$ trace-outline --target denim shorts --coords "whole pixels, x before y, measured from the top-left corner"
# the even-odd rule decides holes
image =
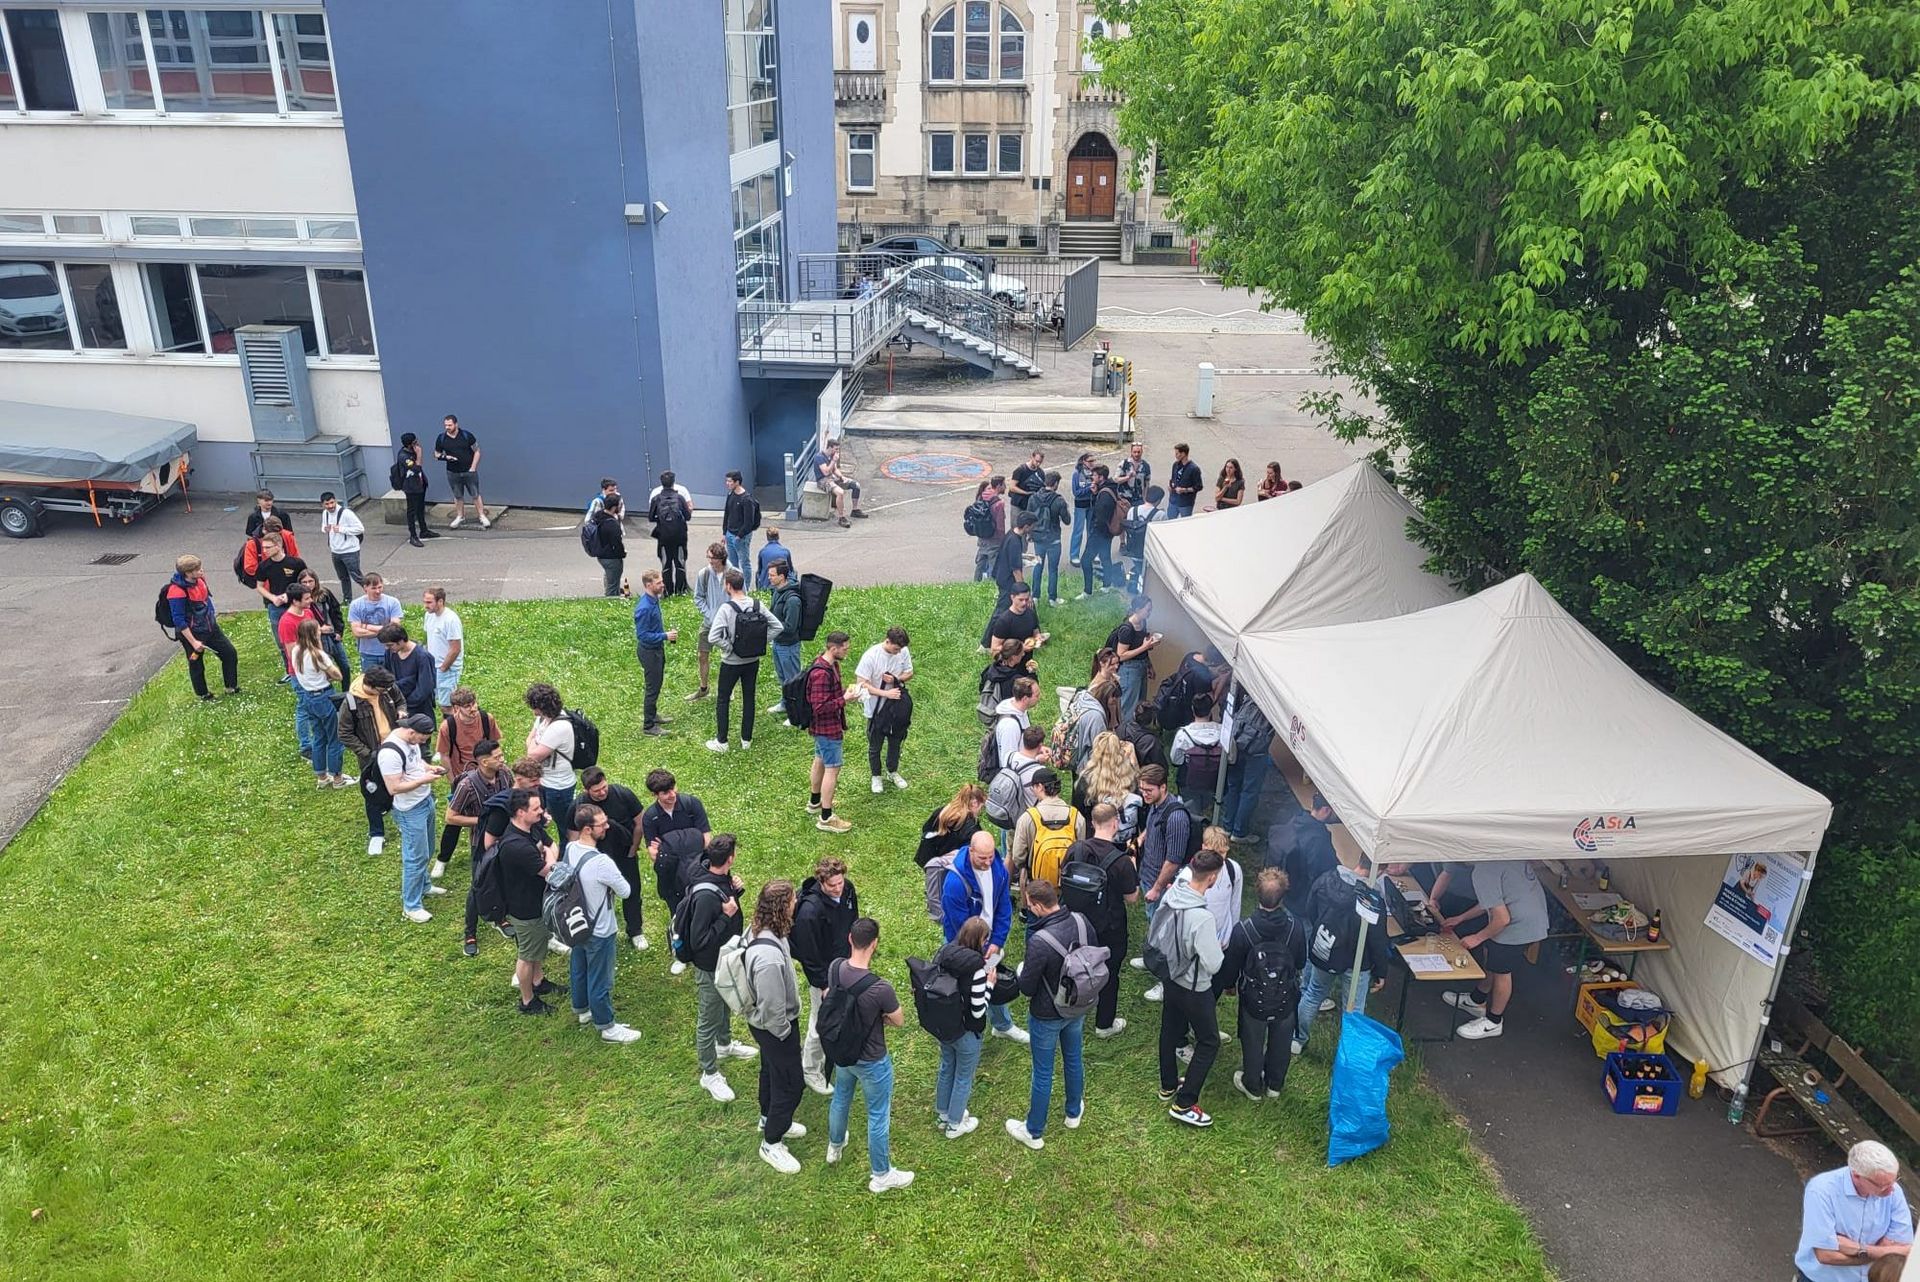
[[[843,765],[843,739],[839,737],[828,737],[814,734],[815,754],[826,767],[837,767]]]
[[[471,471],[465,472],[448,471],[447,475],[452,497],[456,499],[478,499],[480,491],[477,474]]]

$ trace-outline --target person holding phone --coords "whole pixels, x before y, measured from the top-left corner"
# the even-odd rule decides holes
[[[1162,634],[1148,630],[1153,608],[1152,598],[1142,594],[1133,598],[1128,614],[1107,638],[1106,645],[1114,649],[1119,665],[1120,696],[1119,717],[1123,721],[1130,717],[1144,696],[1150,665],[1150,652],[1162,641]]]

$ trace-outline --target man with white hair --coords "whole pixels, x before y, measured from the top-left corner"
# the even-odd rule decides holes
[[[1887,1145],[1865,1140],[1849,1149],[1847,1166],[1818,1174],[1808,1181],[1804,1194],[1802,1232],[1794,1259],[1800,1282],[1897,1282],[1907,1262],[1913,1238],[1913,1222],[1905,1194],[1897,1182],[1900,1162]]]

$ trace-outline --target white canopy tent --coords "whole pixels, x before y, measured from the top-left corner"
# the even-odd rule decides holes
[[[1360,845],[1378,861],[1597,858],[1610,862],[1622,891],[1646,909],[1660,907],[1673,952],[1645,954],[1639,973],[1676,1011],[1675,1039],[1716,1067],[1743,1065],[1752,1055],[1776,973],[1702,924],[1732,853],[1801,852],[1810,868],[1832,810],[1825,798],[1795,781],[1643,679],[1575,621],[1531,576],[1521,575],[1483,593],[1415,613],[1283,632],[1244,633],[1222,645],[1240,678]],[[1805,893],[1804,882],[1785,933],[1789,939]]]
[[[1286,496],[1225,511],[1149,525],[1147,539],[1147,591],[1159,605],[1179,603],[1212,645],[1230,656],[1240,634],[1312,627],[1399,615],[1456,600],[1460,594],[1446,580],[1423,569],[1427,553],[1405,531],[1416,509],[1368,464],[1361,461]]]

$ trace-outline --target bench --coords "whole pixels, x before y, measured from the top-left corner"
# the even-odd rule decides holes
[[[1771,1038],[1762,1047],[1757,1063],[1780,1084],[1765,1095],[1753,1117],[1754,1134],[1763,1138],[1804,1135],[1822,1131],[1843,1150],[1865,1140],[1877,1140],[1881,1137],[1840,1092],[1849,1085],[1871,1101],[1916,1144],[1920,1144],[1920,1110],[1902,1096],[1854,1049],[1796,1000],[1782,996],[1776,1007],[1776,1026],[1785,1033],[1776,1052]],[[1813,1124],[1804,1126],[1768,1124],[1768,1116],[1783,1099],[1790,1100]],[[1920,1205],[1920,1180],[1904,1162],[1900,1182],[1911,1205]]]
[[[808,481],[801,486],[799,501],[799,517],[804,520],[831,520],[835,518],[832,496],[815,481]]]

